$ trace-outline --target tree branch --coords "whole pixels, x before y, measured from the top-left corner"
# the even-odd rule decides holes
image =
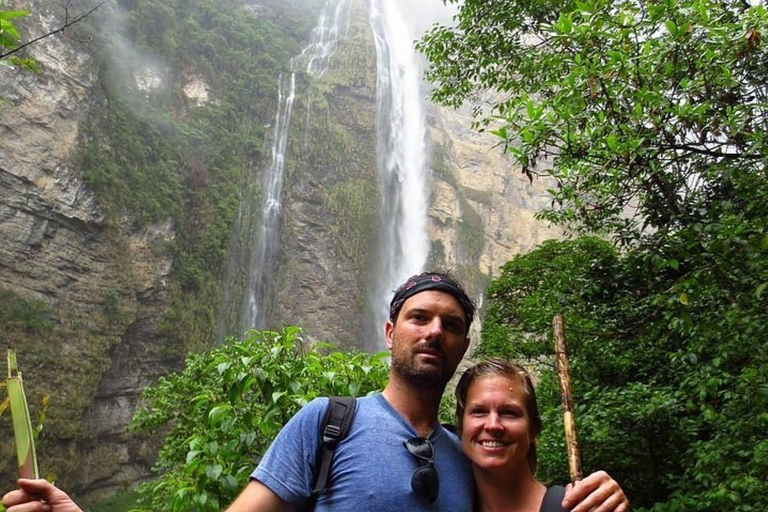
[[[69,7],[68,5],[65,11],[65,23],[57,29],[42,35],[17,47],[17,48],[11,50],[6,53],[0,53],[0,59],[3,59],[18,52],[31,45],[36,43],[41,40],[61,32],[73,25],[81,21],[90,15],[106,3],[107,0],[102,0],[101,2],[87,12],[81,14],[70,20],[69,17]]]
[[[659,146],[660,153],[669,150],[675,150],[686,151],[694,153],[713,157],[735,159],[745,159],[756,160],[765,158],[765,156],[760,154],[736,153],[729,153],[721,151],[710,150],[686,144],[670,144]]]

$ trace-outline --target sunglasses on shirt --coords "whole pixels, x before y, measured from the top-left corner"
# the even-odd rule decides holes
[[[414,493],[418,496],[425,499],[431,504],[435,501],[439,492],[439,477],[434,464],[435,453],[433,445],[428,439],[421,437],[415,437],[407,440],[403,443],[408,452],[418,460],[419,466],[412,475],[411,482],[411,486]]]

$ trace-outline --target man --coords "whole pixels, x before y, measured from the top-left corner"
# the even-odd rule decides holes
[[[461,453],[458,439],[438,424],[438,408],[443,391],[469,346],[468,332],[475,313],[475,307],[460,284],[446,274],[424,273],[412,277],[396,291],[390,305],[390,315],[385,330],[391,361],[389,382],[382,393],[358,400],[356,416],[348,434],[335,450],[329,488],[318,497],[315,510],[336,512],[370,510],[378,512],[432,510],[471,511],[474,490],[470,465]],[[309,503],[315,457],[320,442],[318,432],[327,399],[317,399],[306,406],[288,422],[251,476],[251,482],[226,512],[278,512],[300,510]],[[589,476],[566,494],[564,505],[579,504],[572,512],[586,512],[600,505],[617,492],[618,487],[604,472]],[[20,483],[23,488],[4,497],[5,506],[33,502],[33,492]],[[78,512],[70,508],[9,508],[7,512]],[[49,494],[59,489],[44,488]],[[606,504],[606,512],[615,508]]]

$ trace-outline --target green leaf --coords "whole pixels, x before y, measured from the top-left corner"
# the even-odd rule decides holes
[[[9,349],[7,353],[8,371],[8,378],[6,382],[6,387],[10,404],[13,429],[17,455],[19,476],[23,478],[30,478],[35,479],[39,478],[39,472],[37,462],[33,430],[28,406],[22,381],[22,374],[18,369],[15,351]]]
[[[214,465],[206,467],[205,473],[208,478],[212,480],[218,480],[222,473],[223,467],[219,464]]]
[[[236,492],[240,490],[240,485],[236,479],[231,475],[226,475],[222,480],[222,486],[231,492]]]
[[[673,36],[677,36],[678,32],[678,28],[676,24],[673,20],[668,20],[665,22],[665,26],[668,32]]]
[[[186,464],[189,464],[202,453],[201,451],[197,450],[192,450],[187,453],[186,460]]]
[[[228,413],[230,409],[230,405],[220,405],[211,409],[208,415],[209,423],[213,425],[219,424],[223,418],[224,415]]]
[[[14,44],[20,40],[20,35],[14,25],[9,22],[3,21],[5,20],[0,20],[0,42],[3,46],[11,48]]]
[[[23,10],[18,10],[14,11],[0,11],[0,20],[9,20],[29,15],[29,11]]]
[[[491,134],[503,139],[507,140],[507,128],[506,126],[502,126],[498,128],[499,129],[489,131]]]

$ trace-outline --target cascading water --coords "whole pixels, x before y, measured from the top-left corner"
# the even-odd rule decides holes
[[[426,230],[428,203],[428,193],[426,183],[426,121],[421,98],[421,72],[417,62],[411,36],[396,2],[389,0],[371,0],[370,19],[377,53],[378,125],[379,138],[378,161],[381,199],[379,249],[374,282],[369,297],[373,327],[372,333],[367,336],[366,350],[373,351],[383,349],[383,326],[387,318],[387,304],[395,288],[408,277],[423,270],[428,257],[430,245]]]
[[[271,163],[264,175],[262,215],[253,237],[254,247],[249,265],[249,275],[242,316],[242,329],[265,328],[269,317],[266,305],[271,304],[274,296],[274,279],[280,252],[281,223],[283,206],[282,199],[285,158],[291,118],[296,92],[296,69],[306,62],[306,73],[315,76],[321,76],[327,71],[329,59],[333,54],[340,37],[346,35],[349,25],[350,0],[328,0],[323,7],[318,23],[313,32],[311,43],[298,55],[292,59],[290,76],[280,75],[278,106],[274,127]]]
[[[275,120],[274,135],[271,163],[265,175],[264,198],[261,221],[256,234],[256,245],[251,259],[247,298],[243,314],[244,330],[252,327],[263,328],[266,319],[264,303],[273,296],[273,277],[280,248],[280,227],[282,212],[282,195],[286,146],[295,94],[295,73],[291,72],[287,81],[284,75],[280,75],[278,87],[279,92],[278,109]]]
[[[351,0],[328,0],[324,6],[317,25],[313,31],[311,43],[294,59],[299,62],[306,61],[306,72],[314,76],[322,77],[328,69],[329,59],[334,53],[339,40],[348,35],[350,14]]]

